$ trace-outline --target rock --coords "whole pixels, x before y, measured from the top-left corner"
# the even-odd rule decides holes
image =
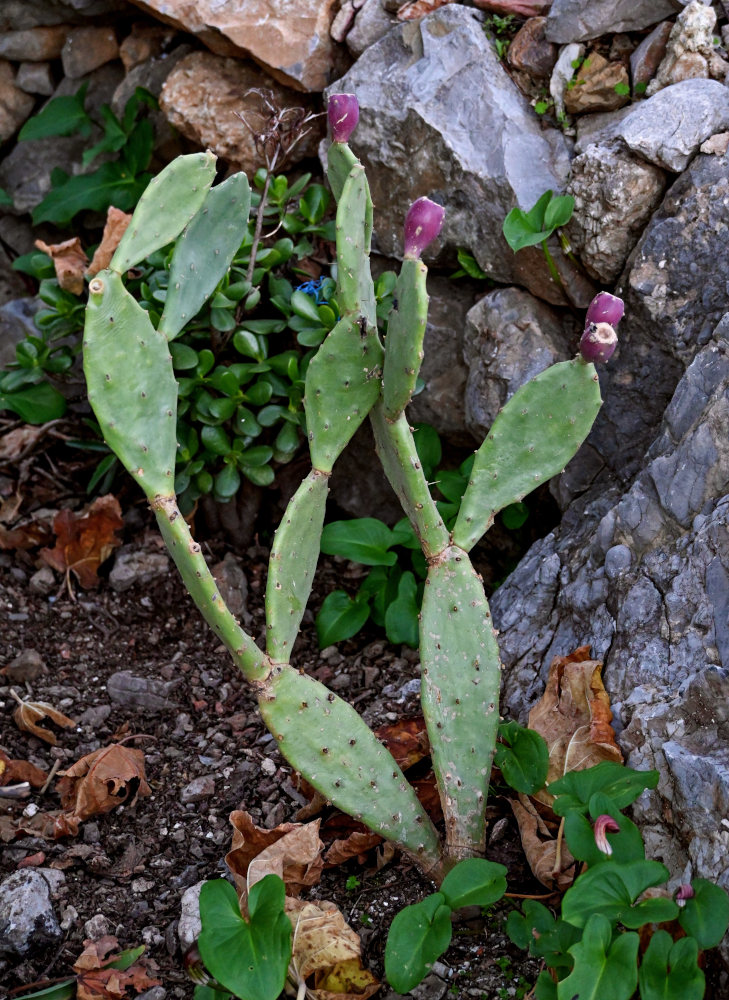
[[[376,210],[375,235],[378,250],[392,257],[402,253],[401,231],[407,207],[418,197],[425,194],[447,206],[444,229],[429,258],[454,262],[456,247],[470,249],[482,269],[499,281],[549,284],[546,266],[538,260],[517,278],[522,262],[509,251],[501,233],[502,220],[515,203],[529,209],[545,189],[562,190],[569,170],[569,145],[560,131],[545,129],[509,77],[483,31],[481,15],[468,8],[453,3],[418,21],[402,23],[373,45],[336,85],[336,90],[358,93],[361,118],[350,145],[366,165]]]
[[[337,6],[334,0],[290,0],[286,4],[272,3],[268,0],[230,0],[222,4],[216,0],[199,0],[194,5],[178,0],[136,0],[139,7],[175,26],[196,36],[213,52],[221,56],[250,57],[270,72],[279,82],[303,91],[320,92],[330,81],[337,64],[337,51],[330,30]]]
[[[127,74],[136,67],[152,59],[158,58],[167,50],[175,36],[175,32],[173,28],[158,26],[152,26],[145,23],[137,22],[132,25],[131,33],[124,38],[119,46],[119,54]]]
[[[506,288],[491,291],[468,312],[464,337],[463,356],[469,370],[465,395],[466,423],[473,436],[479,443],[484,439],[500,409],[521,385],[557,361],[566,360],[574,355],[579,337],[576,323],[569,316],[562,317],[547,305],[521,289]]]
[[[604,678],[630,767],[656,767],[662,775],[658,792],[640,799],[633,814],[650,828],[652,840],[670,847],[664,856],[673,860],[675,876],[690,861],[693,875],[708,877],[729,888],[729,840],[717,822],[729,803],[729,763],[726,750],[729,733],[729,488],[729,444],[725,431],[729,414],[729,313],[716,326],[711,340],[697,354],[678,386],[641,472],[622,498],[617,491],[597,491],[576,506],[558,531],[536,544],[491,601],[495,624],[499,628],[507,706],[517,714],[540,697],[549,659],[589,640],[595,658],[605,658]]]
[[[606,285],[612,285],[619,275],[629,255],[661,199],[667,184],[667,176],[664,171],[623,149],[617,141],[606,144],[592,144],[573,160],[571,176],[565,191],[576,199],[573,215],[565,230],[570,243],[590,275]]]
[[[15,211],[22,213],[32,210],[45,196],[51,188],[51,172],[56,168],[61,168],[71,175],[80,172],[83,152],[101,138],[101,131],[96,125],[89,136],[74,135],[66,137],[51,137],[18,143],[0,163],[0,185],[12,196]],[[89,86],[85,104],[92,117],[97,117],[101,104],[109,102],[122,75],[121,65],[112,63],[95,70],[89,77]],[[79,80],[63,79],[54,93],[54,97],[71,95],[78,91],[80,84]],[[27,94],[26,99],[33,101]]]
[[[353,517],[372,517],[375,510],[378,518],[391,526],[404,516],[402,508],[385,475],[375,453],[374,440],[368,420],[358,430],[335,464],[330,481],[330,497],[332,502]]]
[[[658,92],[648,100],[638,102],[617,122],[590,136],[590,142],[600,143],[618,138],[632,151],[657,166],[679,173],[684,170],[705,139],[729,127],[729,89],[716,81],[701,79],[694,79],[675,84]],[[582,139],[576,148],[577,153],[582,151]]]
[[[201,889],[204,884],[204,879],[184,891],[181,901],[181,911],[177,929],[181,950],[183,954],[196,942],[202,928],[199,912],[199,898]]]
[[[69,22],[77,23],[85,18],[115,13],[119,11],[119,0],[3,0],[0,10],[0,31],[5,32],[61,24]]]
[[[498,14],[529,18],[546,14],[553,0],[474,0],[474,6],[480,9]]]
[[[27,93],[48,96],[52,94],[55,88],[51,65],[46,62],[21,62],[18,68],[15,82],[18,87]]]
[[[171,700],[170,694],[180,681],[170,681],[166,682],[151,678],[134,675],[130,670],[114,672],[109,678],[107,684],[107,691],[112,702],[128,707],[150,712],[172,711],[180,707]]]
[[[706,78],[710,76],[710,67],[714,54],[713,37],[716,20],[716,14],[710,6],[706,6],[701,0],[693,0],[679,15],[670,33],[665,55],[660,64],[655,77],[648,85],[647,94],[652,95],[667,86],[694,78]]]
[[[343,0],[339,10],[333,20],[330,29],[330,34],[333,40],[340,43],[344,41],[353,24],[356,13],[355,6],[353,0]]]
[[[701,144],[700,148],[700,152],[708,154],[724,155],[729,147],[729,132],[722,132],[714,135]]]
[[[545,32],[546,18],[542,17],[530,17],[521,27],[510,44],[507,55],[507,60],[510,66],[515,70],[528,73],[531,77],[538,80],[548,78],[551,74],[557,59],[558,53],[557,46],[547,40]]]
[[[379,0],[365,0],[364,4],[357,13],[353,26],[348,33],[345,40],[349,51],[356,57],[360,55],[367,49],[385,35],[391,28],[397,24],[397,20],[384,9]]]
[[[113,932],[113,927],[109,919],[103,913],[97,913],[84,923],[84,935],[93,941],[96,941]]]
[[[55,576],[50,566],[44,565],[39,568],[31,577],[29,581],[29,588],[31,592],[44,596],[48,595],[55,589],[57,585]]]
[[[6,366],[9,362],[14,360],[16,355],[15,346],[30,335],[37,336],[38,332],[33,321],[33,317],[40,306],[40,301],[33,299],[22,298],[9,301],[0,306],[0,367]]]
[[[189,139],[204,148],[210,148],[237,169],[243,170],[250,176],[264,164],[263,155],[256,150],[253,135],[237,115],[242,113],[253,128],[263,128],[265,123],[260,114],[261,104],[256,94],[246,94],[252,88],[261,88],[273,91],[275,103],[282,108],[304,105],[306,110],[311,110],[310,101],[278,84],[252,64],[203,52],[194,52],[183,58],[168,76],[161,91],[160,105],[170,123]],[[317,119],[307,136],[298,143],[287,161],[289,165],[314,154],[323,128],[322,119]]]
[[[12,873],[0,883],[0,955],[25,957],[63,940],[64,934],[57,919],[52,900],[53,894],[66,879],[61,871],[42,868],[26,868]]]
[[[183,804],[199,802],[211,797],[215,791],[215,781],[213,775],[204,775],[194,779],[183,788],[180,794],[180,799]]]
[[[37,650],[28,648],[23,650],[16,656],[3,668],[2,673],[11,683],[23,683],[34,680],[43,673],[48,672],[43,658]]]
[[[580,67],[574,79],[574,86],[567,88],[564,99],[566,110],[572,114],[588,112],[616,110],[629,102],[629,77],[625,66],[619,62],[610,62],[597,52],[591,52]]]
[[[664,57],[667,44],[673,25],[671,21],[664,21],[655,27],[639,44],[630,57],[630,68],[633,91],[634,95],[638,86],[646,87],[656,74],[659,65]]]
[[[675,13],[680,5],[672,0],[554,0],[547,15],[546,36],[550,41],[560,44],[597,38],[606,33],[636,31],[661,21]]]
[[[114,30],[110,28],[89,26],[76,28],[69,32],[61,53],[62,63],[65,75],[72,79],[78,79],[118,57],[119,49]]]
[[[60,55],[69,30],[69,25],[54,25],[56,26],[34,27],[23,30],[5,32],[0,37],[0,58],[7,59],[18,62],[25,61],[38,62],[58,58]]]
[[[561,48],[550,78],[549,91],[554,103],[555,114],[559,120],[565,114],[565,94],[574,74],[574,68],[582,59],[586,47],[580,43],[575,42]]]
[[[224,559],[212,567],[212,574],[217,584],[221,597],[233,615],[245,624],[249,624],[252,619],[247,607],[248,591],[248,582],[244,571],[239,560],[230,552],[226,552]]]
[[[29,117],[34,107],[34,99],[15,84],[15,74],[12,64],[4,59],[0,59],[0,142],[3,142],[13,136]]]
[[[170,572],[170,560],[164,553],[141,550],[134,551],[122,550],[116,554],[115,561],[109,576],[109,582],[114,590],[122,593],[137,584],[145,584],[166,575]]]

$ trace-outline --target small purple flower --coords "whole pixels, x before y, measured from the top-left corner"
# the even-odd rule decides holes
[[[696,892],[690,884],[682,884],[676,891],[674,898],[677,905],[681,908],[685,906],[687,900],[694,898]]]
[[[333,141],[341,143],[347,142],[357,125],[359,118],[359,107],[356,95],[352,94],[334,94],[329,97],[327,111],[329,124]]]
[[[614,352],[618,342],[616,333],[612,326],[606,322],[590,322],[586,327],[580,342],[580,352],[584,362],[603,363],[607,362]]]
[[[602,290],[593,299],[587,311],[585,329],[592,323],[606,323],[615,328],[624,314],[624,303],[622,299]]]
[[[612,848],[605,835],[609,832],[619,832],[619,825],[610,815],[604,814],[597,817],[594,824],[594,832],[595,842],[598,849],[607,856],[612,855]]]
[[[423,251],[440,234],[446,210],[440,205],[425,197],[421,197],[414,202],[407,213],[404,229],[404,257],[418,258]]]

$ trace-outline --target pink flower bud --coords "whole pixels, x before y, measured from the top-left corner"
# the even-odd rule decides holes
[[[592,322],[587,325],[580,342],[580,352],[584,362],[602,363],[607,362],[614,352],[618,342],[616,333],[612,326],[605,322]]]
[[[595,821],[594,828],[595,843],[598,849],[607,856],[612,855],[612,848],[605,835],[609,832],[619,832],[619,825],[610,815],[604,814],[597,817]]]
[[[359,107],[356,95],[352,94],[334,94],[329,97],[327,111],[329,124],[333,141],[341,143],[347,142],[357,125],[359,118]]]
[[[445,214],[445,208],[425,197],[421,197],[414,202],[407,213],[404,229],[404,257],[418,258],[430,243],[437,238],[441,230]]]
[[[619,323],[624,313],[624,303],[622,299],[602,290],[593,299],[587,311],[585,327],[592,323],[607,323],[614,327]]]
[[[687,900],[695,897],[695,891],[690,884],[682,884],[677,890],[674,897],[677,904],[681,908],[685,906]]]

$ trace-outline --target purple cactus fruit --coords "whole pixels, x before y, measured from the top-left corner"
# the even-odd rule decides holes
[[[333,142],[344,143],[348,141],[359,120],[359,104],[355,94],[333,94],[328,98],[327,114]]]
[[[614,352],[618,342],[617,335],[612,326],[606,322],[592,322],[587,325],[580,342],[580,352],[584,362],[601,363],[607,362]]]
[[[604,814],[597,817],[594,824],[594,832],[595,842],[598,849],[607,856],[612,855],[612,847],[608,841],[606,834],[609,832],[619,832],[620,829],[618,824],[610,815]]]
[[[593,299],[587,311],[585,326],[586,330],[591,323],[606,323],[613,327],[617,326],[624,313],[624,303],[622,299],[602,290]]]
[[[414,202],[407,213],[404,229],[404,257],[417,258],[430,243],[437,238],[441,230],[446,210],[440,205],[425,197],[421,197]]]

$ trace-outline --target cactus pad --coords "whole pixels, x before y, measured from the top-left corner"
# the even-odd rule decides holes
[[[328,490],[328,475],[312,471],[304,480],[290,501],[275,535],[270,557],[266,596],[267,652],[273,662],[288,663],[309,596],[318,558]]]
[[[338,206],[336,220],[337,276],[337,301],[341,314],[365,318],[370,326],[376,326],[376,303],[370,270],[369,249],[372,227],[372,204],[368,185],[363,167],[358,162],[352,169],[344,185]]]
[[[124,288],[119,274],[103,270],[90,283],[84,335],[84,367],[88,388],[88,397],[106,441],[148,496],[173,495],[175,459],[177,446],[176,428],[177,388],[168,345],[164,335],[154,329],[147,314]]]
[[[445,817],[448,849],[453,857],[477,855],[483,852],[485,831],[484,812],[499,718],[500,660],[489,609],[481,581],[463,550],[452,545],[430,566],[422,603],[420,629],[422,680],[421,698]]]
[[[599,385],[594,365],[576,359],[552,366],[518,389],[497,416],[486,439],[477,452],[470,479],[453,532],[453,542],[468,552],[491,525],[496,514],[506,506],[520,500],[554,475],[562,471],[587,436],[601,405]]]
[[[394,421],[409,403],[414,391],[423,356],[423,343],[427,320],[428,297],[426,289],[427,267],[418,259],[407,258],[403,260],[394,295],[395,301],[388,320],[383,377],[384,415]]]
[[[168,289],[163,313],[158,328],[170,340],[177,336],[189,320],[197,314],[227,271],[234,255],[246,236],[250,206],[250,189],[246,174],[236,173],[209,191],[202,206],[182,234],[175,247],[171,262]]]
[[[178,157],[162,170],[149,184],[138,203],[130,223],[111,261],[110,269],[122,273],[135,266],[152,253],[175,240],[201,207],[215,176],[216,157],[211,151]]]

